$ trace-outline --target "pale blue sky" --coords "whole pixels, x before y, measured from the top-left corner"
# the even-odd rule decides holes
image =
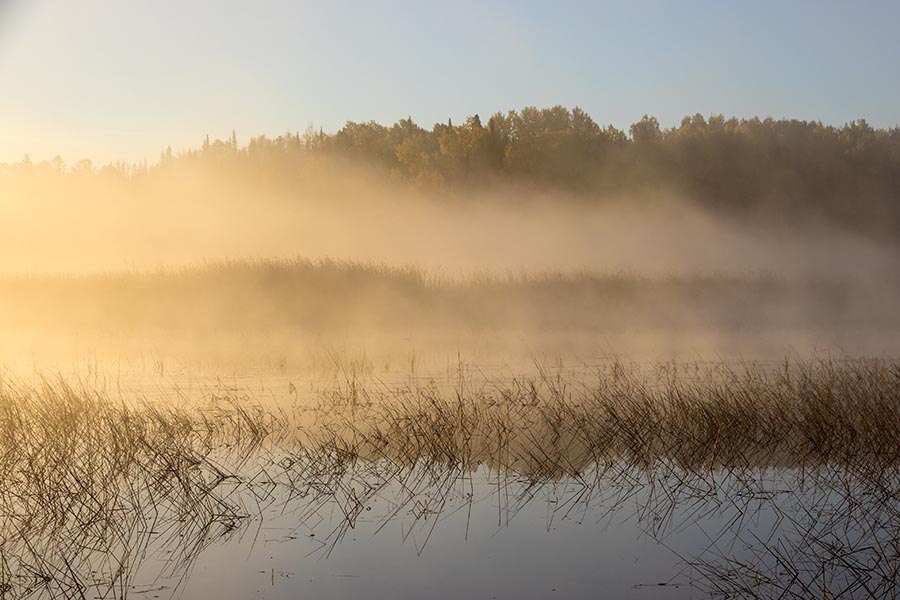
[[[656,115],[664,126],[676,125],[686,113],[783,116],[840,123],[862,116],[880,127],[900,123],[900,2],[777,1],[471,2],[215,0],[0,0],[0,161],[18,160],[25,151],[40,159],[60,152],[70,162],[85,156],[97,161],[155,159],[167,143],[177,149],[198,145],[204,134],[223,137],[236,129],[242,141],[253,134],[303,130],[309,123],[333,131],[349,119],[391,122],[410,114],[420,125],[531,105],[581,105],[601,123],[625,128],[645,113]]]

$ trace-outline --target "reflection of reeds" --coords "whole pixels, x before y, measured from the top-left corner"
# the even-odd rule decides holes
[[[347,391],[335,393],[319,407],[321,422],[311,430],[301,453],[309,461],[322,452],[341,456],[357,465],[380,464],[380,469],[351,469],[353,486],[375,495],[385,488],[395,489],[396,509],[387,519],[409,508],[430,534],[424,507],[437,512],[472,501],[471,473],[485,464],[495,477],[499,525],[558,482],[566,482],[567,496],[556,500],[554,512],[570,516],[594,504],[615,512],[636,504],[638,518],[651,536],[662,540],[673,530],[693,525],[702,529],[705,515],[727,513],[726,526],[705,536],[714,542],[685,552],[683,559],[707,592],[725,597],[878,597],[895,594],[900,561],[900,363],[857,360],[734,366],[666,364],[643,370],[612,362],[592,381],[568,381],[545,371],[537,380],[506,383],[460,381],[455,389],[424,384],[364,391],[363,400],[349,403]],[[764,536],[746,526],[764,512],[776,523]],[[345,522],[333,531],[334,544],[345,534]],[[740,558],[722,549],[743,547]],[[354,500],[365,506],[367,497],[356,494]]]
[[[141,404],[130,407],[58,380],[45,380],[37,385],[4,383],[0,392],[0,510],[2,514],[2,584],[5,596],[17,597],[33,592],[48,596],[80,596],[95,586],[102,595],[125,596],[135,563],[159,540],[184,540],[168,557],[171,567],[183,565],[215,534],[232,529],[242,516],[241,507],[231,504],[218,490],[229,475],[208,458],[213,449],[239,443],[246,449],[263,438],[266,419],[250,417],[244,409],[189,413],[172,407]]]
[[[92,586],[117,597],[126,594],[145,555],[167,550],[164,571],[183,575],[205,545],[240,528],[249,514],[277,501],[302,529],[326,512],[339,514],[328,535],[317,538],[329,553],[364,514],[380,529],[398,518],[411,519],[421,545],[428,541],[441,514],[492,498],[501,526],[536,498],[553,496],[553,513],[561,517],[595,511],[634,510],[648,534],[659,539],[684,526],[703,527],[703,516],[718,511],[734,516],[708,539],[740,539],[747,552],[732,556],[724,542],[684,552],[684,562],[709,592],[724,595],[805,597],[893,593],[900,557],[900,363],[862,360],[742,366],[663,364],[648,368],[611,362],[589,378],[569,379],[543,370],[536,379],[499,381],[459,378],[453,383],[376,384],[352,380],[319,396],[315,405],[299,400],[285,413],[268,410],[228,393],[195,403],[119,400],[55,379],[33,384],[5,382],[0,390],[0,592],[15,597],[29,594],[79,596]],[[745,529],[745,521],[762,512],[775,516],[776,524],[766,537]],[[374,498],[389,498],[388,509],[371,514]]]

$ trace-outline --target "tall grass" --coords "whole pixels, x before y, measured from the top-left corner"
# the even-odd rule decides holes
[[[147,329],[182,331],[310,331],[451,328],[455,330],[554,330],[603,331],[731,329],[810,327],[824,329],[899,326],[894,300],[899,298],[897,282],[866,283],[819,280],[792,282],[764,275],[730,276],[712,274],[650,278],[626,273],[561,272],[525,273],[474,273],[455,276],[415,268],[330,260],[242,260],[155,271],[73,276],[17,276],[0,279],[0,327],[9,330],[38,327],[49,330],[136,331]]]
[[[212,459],[213,453],[239,445],[245,453],[264,439],[271,418],[239,407],[193,411],[138,401],[126,403],[58,379],[45,379],[33,385],[4,381],[0,390],[0,512],[4,516],[0,533],[0,587],[3,597],[37,595],[42,597],[127,596],[135,568],[160,538],[184,540],[167,560],[174,570],[187,564],[211,537],[234,528],[245,513],[221,492],[222,484],[234,476]]]
[[[725,509],[737,516],[715,535],[739,538],[748,551],[735,557],[715,546],[682,557],[705,591],[729,596],[883,595],[895,589],[900,558],[900,363],[891,361],[827,360],[773,364],[659,364],[649,367],[611,361],[587,378],[573,379],[544,368],[538,378],[502,380],[461,375],[452,382],[381,383],[352,379],[277,411],[227,389],[197,401],[124,398],[64,380],[4,381],[0,389],[0,588],[5,596],[126,597],[148,558],[170,549],[160,568],[178,581],[208,544],[243,528],[262,502],[283,502],[282,511],[294,516],[298,530],[327,512],[340,515],[320,544],[330,553],[378,498],[389,498],[388,510],[376,516],[377,530],[409,514],[428,540],[440,515],[490,497],[498,504],[498,525],[507,524],[523,507],[553,490],[555,511],[561,516],[599,506],[611,511],[633,510],[649,535],[662,541],[681,518],[701,522],[704,514]],[[778,513],[780,523],[769,539],[748,538],[742,528],[746,515],[761,508]]]

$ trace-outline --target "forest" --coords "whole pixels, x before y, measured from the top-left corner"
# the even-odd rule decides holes
[[[313,174],[338,173],[349,163],[428,192],[452,192],[457,199],[469,192],[503,186],[563,193],[558,196],[590,203],[633,201],[640,197],[677,196],[722,215],[748,219],[767,214],[788,223],[815,220],[893,237],[900,222],[900,128],[875,129],[862,119],[839,126],[791,119],[686,116],[678,127],[662,128],[655,117],[645,116],[625,132],[610,125],[602,126],[582,109],[557,106],[499,112],[485,120],[476,114],[459,123],[438,123],[426,130],[407,117],[387,127],[374,121],[348,122],[334,135],[312,128],[302,133],[287,133],[277,137],[257,136],[241,147],[234,132],[227,140],[205,138],[199,148],[174,152],[166,147],[155,164],[110,164],[98,168],[86,159],[69,165],[60,157],[34,164],[28,155],[16,164],[0,164],[0,179],[42,177],[144,179],[181,172],[213,172],[218,178],[240,176],[260,185],[287,189]]]

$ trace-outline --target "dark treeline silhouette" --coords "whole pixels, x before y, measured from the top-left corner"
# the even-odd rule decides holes
[[[33,171],[80,176],[96,174],[137,177],[188,168],[209,168],[273,183],[292,182],[324,167],[326,160],[339,159],[360,163],[398,180],[433,190],[468,191],[502,183],[570,192],[591,201],[615,197],[630,198],[638,194],[669,194],[681,196],[717,212],[739,216],[769,213],[790,220],[818,218],[851,226],[878,227],[893,234],[900,223],[900,128],[874,129],[863,119],[837,127],[813,121],[727,118],[720,115],[685,117],[677,128],[663,129],[654,117],[645,116],[625,132],[611,126],[601,127],[585,111],[557,106],[548,109],[528,108],[493,115],[485,122],[476,114],[460,124],[438,123],[428,130],[405,118],[388,127],[375,122],[349,122],[334,135],[311,129],[274,138],[259,135],[242,148],[233,134],[230,139],[209,141],[208,136],[199,149],[176,153],[167,148],[156,165],[110,165],[98,170],[85,160],[69,168],[61,158],[35,165],[26,157],[20,164],[0,165],[0,174]]]

